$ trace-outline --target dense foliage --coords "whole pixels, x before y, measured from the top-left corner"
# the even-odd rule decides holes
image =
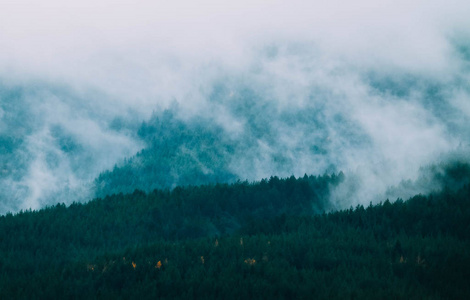
[[[219,127],[197,122],[190,122],[186,123],[176,118],[173,110],[166,110],[159,114],[155,113],[149,122],[143,122],[138,131],[139,137],[147,144],[145,148],[132,157],[113,169],[102,172],[96,179],[94,185],[96,195],[101,197],[115,193],[130,193],[137,189],[145,191],[152,191],[153,189],[172,188],[176,186],[190,185],[198,185],[219,182],[234,182],[237,178],[228,168],[228,152],[232,146]]]
[[[44,298],[168,298],[296,298],[453,299],[464,299],[470,296],[470,185],[466,184],[456,192],[445,188],[443,192],[427,196],[418,195],[406,201],[399,200],[325,214],[329,187],[341,181],[343,174],[328,176],[279,179],[275,177],[256,183],[239,182],[231,185],[215,185],[159,190],[149,193],[138,191],[128,195],[119,194],[91,201],[87,204],[59,205],[38,211],[29,211],[0,217],[0,295],[2,299],[19,298],[27,299]]]
[[[280,109],[270,101],[249,88],[240,90],[231,97],[232,92],[221,84],[213,88],[212,94],[209,100],[211,109],[220,113],[217,118],[211,117],[212,112],[205,115],[185,116],[185,112],[176,105],[162,111],[155,111],[150,119],[142,123],[137,131],[139,139],[145,144],[144,148],[132,157],[101,173],[94,182],[94,188],[97,198],[116,193],[132,193],[136,188],[150,193],[153,189],[173,188],[179,186],[234,182],[239,179],[257,180],[275,174],[286,177],[292,174],[301,175],[312,170],[325,170],[330,173],[336,172],[346,158],[338,154],[338,148],[351,149],[370,146],[371,142],[365,133],[355,123],[344,116],[326,117],[319,107],[289,107]],[[343,132],[344,137],[337,134],[332,139],[331,132]]]

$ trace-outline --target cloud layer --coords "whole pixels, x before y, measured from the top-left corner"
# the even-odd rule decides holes
[[[32,207],[37,208],[54,201],[49,200],[66,188],[76,188],[91,180],[100,172],[139,150],[143,145],[134,132],[139,123],[150,118],[152,112],[179,102],[181,119],[201,118],[210,119],[234,138],[250,136],[257,146],[252,155],[236,157],[230,168],[241,178],[257,179],[274,175],[300,175],[341,169],[357,176],[338,190],[334,200],[339,206],[366,201],[403,179],[416,178],[420,166],[428,164],[457,149],[468,149],[470,130],[470,4],[466,1],[357,1],[353,3],[304,1],[233,1],[229,3],[209,0],[195,2],[187,1],[83,1],[71,4],[58,1],[20,1],[3,3],[0,13],[0,81],[2,85],[0,112],[0,133],[12,148],[1,153],[5,162],[22,156],[24,163],[15,166],[4,162],[2,182],[3,197],[12,197],[1,211]],[[304,110],[317,113],[298,118],[317,118],[321,128],[312,128],[297,120],[287,124],[284,115]],[[250,122],[267,123],[276,140],[250,134]],[[273,153],[283,150],[292,162],[282,168],[272,162]],[[240,100],[258,106],[254,115],[239,114]],[[326,154],[311,157],[312,146],[322,146]],[[20,97],[12,96],[11,90],[19,90]],[[252,91],[247,101],[245,90]]]
[[[3,6],[0,15],[0,42],[2,46],[0,65],[5,76],[24,79],[27,75],[104,90],[122,101],[131,101],[137,106],[154,106],[156,101],[167,103],[176,97],[179,101],[194,102],[184,99],[186,91],[194,94],[204,82],[210,81],[212,75],[205,68],[216,65],[230,69],[247,70],[257,50],[271,44],[280,45],[300,43],[307,45],[312,44],[335,63],[349,63],[360,69],[379,67],[389,72],[397,70],[418,73],[429,76],[450,76],[459,62],[448,60],[454,50],[449,44],[449,39],[459,35],[468,34],[470,8],[466,1],[382,1],[378,3],[371,1],[361,1],[349,4],[334,0],[328,4],[313,1],[235,1],[222,3],[211,0],[197,1],[173,1],[169,3],[150,1],[84,1],[74,4],[48,0],[40,3],[33,1],[12,1]]]

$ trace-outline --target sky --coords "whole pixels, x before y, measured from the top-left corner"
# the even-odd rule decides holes
[[[468,36],[470,5],[465,1],[357,1],[347,4],[342,1],[280,1],[170,1],[82,1],[78,3],[66,1],[3,1],[0,16],[0,42],[2,49],[0,56],[0,70],[9,77],[30,78],[41,78],[75,84],[82,88],[96,87],[135,105],[154,105],[156,96],[168,102],[175,97],[184,98],[182,85],[201,85],[195,82],[196,77],[212,75],[199,73],[210,67],[244,70],[248,69],[258,50],[270,45],[284,45],[288,43],[313,44],[321,53],[339,63],[350,63],[359,68],[381,67],[438,76],[447,76],[454,71],[455,62],[449,60],[453,50],[449,46],[449,39]]]
[[[28,158],[23,175],[18,178],[7,176],[3,183],[3,189],[16,190],[15,204],[6,205],[2,210],[38,208],[51,203],[47,199],[65,184],[59,181],[64,177],[78,186],[142,148],[142,144],[131,132],[110,130],[110,123],[118,117],[139,121],[149,119],[153,111],[179,104],[182,119],[200,115],[212,119],[233,135],[243,131],[246,120],[233,116],[225,106],[208,101],[215,84],[222,82],[235,93],[240,85],[255,90],[281,112],[290,108],[321,107],[326,120],[341,116],[356,125],[370,140],[367,147],[357,146],[340,127],[328,126],[328,138],[334,150],[329,160],[358,177],[339,190],[335,201],[353,197],[352,203],[367,201],[367,194],[379,194],[402,179],[416,178],[419,168],[468,145],[470,108],[470,2],[462,0],[438,1],[380,1],[360,0],[350,4],[343,1],[192,1],[23,1],[4,0],[0,6],[0,82],[5,90],[20,86],[27,91],[20,102],[34,120],[34,130],[15,133],[27,137],[23,151]],[[49,142],[58,126],[81,141],[83,149],[74,159]],[[294,155],[299,155],[299,146],[312,129],[279,127],[280,141]],[[328,166],[310,159],[306,153],[288,173],[324,173]],[[14,112],[3,97],[0,109],[0,135],[13,131],[7,120]],[[259,157],[256,170],[249,170],[253,180],[275,175],[268,162]],[[233,166],[235,173],[246,177],[248,161]],[[92,162],[87,168],[77,171],[74,160]],[[46,161],[53,153],[61,163],[52,168]],[[259,141],[260,148],[268,153],[273,146]],[[363,194],[352,194],[351,189],[358,184]]]

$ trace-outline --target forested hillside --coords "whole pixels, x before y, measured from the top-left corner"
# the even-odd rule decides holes
[[[162,111],[155,111],[150,119],[142,123],[137,132],[140,139],[145,142],[145,148],[134,156],[118,164],[112,169],[102,172],[94,181],[94,190],[98,197],[120,192],[129,193],[137,188],[149,192],[156,188],[161,189],[179,186],[234,182],[239,179],[257,180],[274,175],[286,177],[293,174],[298,176],[318,170],[322,172],[338,172],[338,167],[345,159],[336,150],[345,148],[352,149],[370,147],[370,141],[363,130],[353,121],[344,116],[339,115],[332,119],[328,119],[324,112],[317,107],[291,107],[280,110],[278,106],[271,103],[269,99],[260,95],[246,84],[238,83],[236,94],[230,91],[226,84],[220,84],[213,87],[211,94],[208,98],[209,112],[189,117],[184,116],[185,111],[176,105]],[[329,136],[332,132],[342,132],[333,139]],[[219,109],[222,116],[214,117]]]
[[[179,298],[255,298],[380,299],[464,299],[469,295],[470,259],[470,184],[466,184],[456,191],[446,188],[442,192],[426,196],[419,195],[407,200],[385,201],[378,204],[327,213],[329,188],[344,180],[343,173],[336,175],[312,176],[282,179],[275,177],[255,183],[243,182],[201,186],[178,187],[173,190],[156,190],[150,193],[139,191],[129,194],[118,194],[84,204],[58,205],[38,211],[28,211],[0,217],[0,294],[2,299],[69,298],[93,299],[114,298],[172,299]]]
[[[95,196],[90,184],[100,172],[113,166],[119,160],[126,156],[131,156],[142,148],[136,140],[138,122],[133,129],[133,112],[124,113],[117,119],[113,113],[113,106],[104,100],[98,101],[99,93],[86,96],[87,101],[83,100],[84,96],[58,84],[49,84],[39,81],[32,84],[10,84],[0,77],[0,213],[17,212],[21,209],[38,209],[59,202],[70,204],[75,201],[86,201]],[[104,113],[98,111],[101,106],[107,107]],[[80,129],[84,127],[89,128],[85,132]]]
[[[238,178],[229,168],[230,159],[229,155],[233,153],[233,142],[225,138],[221,128],[201,122],[192,122],[186,123],[175,117],[175,112],[171,110],[166,110],[159,114],[155,114],[151,120],[142,124],[138,131],[138,135],[146,144],[146,148],[113,169],[103,172],[95,179],[94,186],[95,194],[101,197],[115,193],[129,193],[137,189],[148,191],[158,188],[173,188],[178,185],[196,185],[220,182],[233,182]]]

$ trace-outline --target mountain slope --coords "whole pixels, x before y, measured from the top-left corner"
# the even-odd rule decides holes
[[[468,282],[470,266],[470,186],[468,182],[455,192],[450,190],[427,196],[417,196],[405,201],[400,200],[319,215],[315,213],[325,208],[329,187],[342,181],[342,175],[264,180],[258,183],[177,188],[172,191],[155,191],[149,194],[138,191],[127,195],[120,194],[68,207],[59,205],[38,211],[0,217],[0,231],[2,242],[0,246],[0,295],[4,298],[137,298],[260,298],[309,298],[313,296],[320,299],[343,298],[461,299],[470,295]]]

